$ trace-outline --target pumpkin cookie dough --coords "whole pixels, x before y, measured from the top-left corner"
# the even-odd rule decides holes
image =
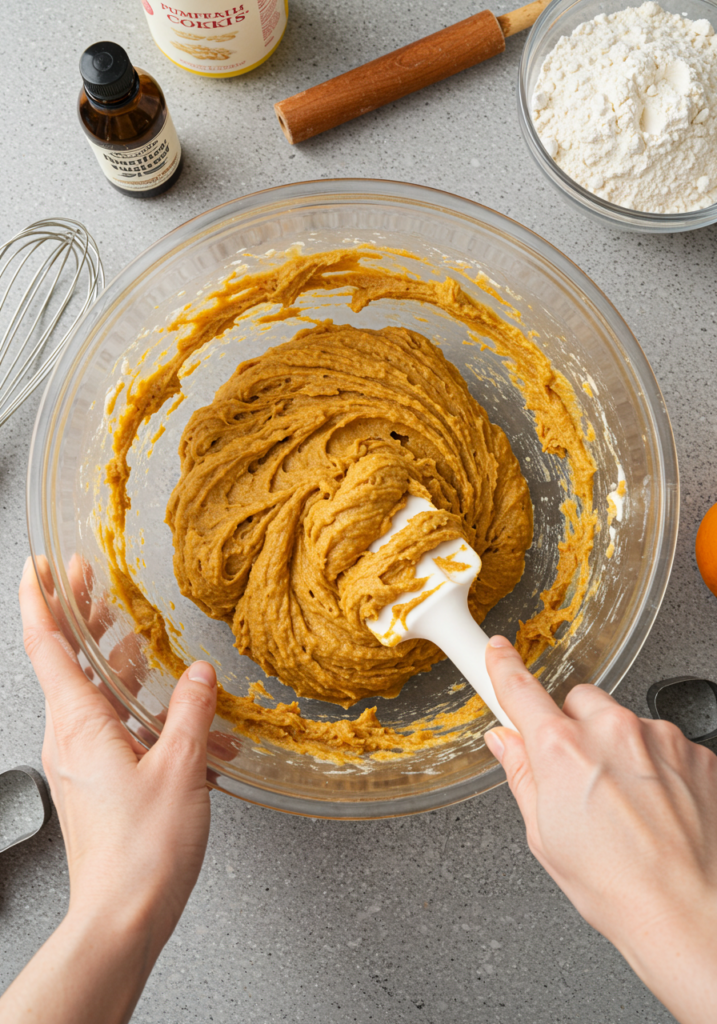
[[[406,591],[421,552],[449,537],[464,536],[480,553],[484,566],[471,594],[471,609],[478,622],[519,580],[532,529],[530,498],[507,439],[470,396],[459,373],[425,337],[399,327],[372,331],[321,323],[286,344],[240,366],[209,405],[192,416],[181,443],[182,479],[166,510],[175,541],[175,571],[183,591],[206,612],[231,624],[239,647],[301,693],[347,706],[368,694],[395,695],[410,676],[442,658],[440,650],[423,640],[384,649],[361,623],[373,608]],[[348,292],[354,313],[383,298],[427,302],[466,326],[466,342],[488,346],[505,359],[513,381],[533,415],[544,450],[565,460],[572,487],[562,506],[565,523],[555,577],[541,595],[543,608],[520,627],[515,645],[529,664],[551,644],[560,625],[574,621],[587,591],[590,555],[597,521],[592,492],[594,467],[574,391],[530,336],[467,293],[454,278],[431,282],[370,264],[378,252],[368,248],[290,256],[282,265],[250,275],[232,275],[197,308],[188,305],[165,330],[173,336],[175,353],[148,373],[140,364],[123,392],[124,402],[113,424],[113,457],[107,467],[109,495],[102,538],[112,569],[114,587],[155,657],[178,677],[186,666],[171,645],[166,622],[133,579],[126,557],[124,530],[128,509],[129,454],[140,426],[161,409],[174,409],[183,398],[180,371],[194,354],[260,306],[266,322],[304,314],[295,303],[304,292]],[[337,723],[315,722],[301,717],[297,703],[270,708],[220,690],[219,713],[249,738],[340,761],[366,753],[386,758],[448,741],[485,712],[478,696],[472,696],[460,710],[397,732],[380,724],[374,713]],[[429,497],[442,513],[416,522],[405,551],[392,543],[374,555],[365,553],[409,492]],[[480,277],[474,284],[492,291]]]
[[[513,589],[523,573],[525,552],[532,540],[532,509],[528,488],[507,439],[471,395],[460,373],[428,339],[413,331],[390,327],[375,331],[327,323],[299,332],[293,340],[239,366],[209,405],[193,413],[180,444],[181,475],[166,509],[175,547],[174,569],[181,591],[211,617],[231,624],[239,650],[300,695],[348,706],[368,696],[395,697],[408,679],[445,657],[429,640],[413,639],[390,648],[382,645],[364,623],[405,592],[421,588],[413,570],[423,554],[447,540],[462,536],[483,558],[483,568],[470,593],[470,609],[479,623],[494,604]],[[386,531],[409,493],[430,500],[441,512],[421,514],[377,553],[367,548]]]

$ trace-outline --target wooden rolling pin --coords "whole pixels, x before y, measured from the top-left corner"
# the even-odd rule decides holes
[[[506,38],[533,25],[551,0],[536,0],[527,5],[497,18],[486,10],[424,38],[279,102],[274,107],[281,127],[289,142],[294,144],[305,140],[466,69],[504,51]]]

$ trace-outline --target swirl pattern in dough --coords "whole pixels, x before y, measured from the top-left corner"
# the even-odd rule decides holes
[[[369,695],[396,696],[408,679],[444,657],[430,641],[410,640],[391,648],[381,646],[363,621],[417,584],[413,570],[423,553],[445,540],[461,535],[480,555],[484,566],[470,593],[470,609],[478,623],[519,581],[532,537],[532,508],[527,484],[503,430],[491,423],[458,371],[426,337],[404,328],[389,327],[376,331],[326,323],[299,332],[292,340],[240,365],[209,405],[194,412],[184,431],[180,447],[181,477],[166,507],[175,547],[174,570],[182,592],[212,617],[230,623],[239,650],[301,695],[348,706]],[[429,498],[441,513],[420,515],[378,552],[368,552],[369,545],[385,532],[409,493]]]

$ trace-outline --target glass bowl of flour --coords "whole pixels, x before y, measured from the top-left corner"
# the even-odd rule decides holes
[[[630,5],[624,0],[555,0],[538,19],[527,41],[520,65],[518,99],[521,129],[532,156],[551,183],[574,204],[603,223],[619,228],[654,233],[671,233],[705,227],[717,221],[717,4],[708,0],[667,0]]]

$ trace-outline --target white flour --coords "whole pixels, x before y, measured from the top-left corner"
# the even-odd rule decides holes
[[[578,26],[570,36],[562,36],[543,64],[532,101],[534,124],[548,153],[570,177],[595,194],[619,206],[656,213],[679,213],[706,207],[717,202],[717,36],[708,20],[695,21],[668,13],[653,1],[609,15],[602,14]]]

